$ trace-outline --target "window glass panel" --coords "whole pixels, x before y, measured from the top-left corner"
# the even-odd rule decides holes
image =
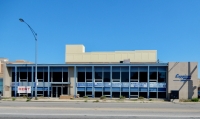
[[[78,82],[85,82],[85,72],[78,72],[77,76],[78,78]]]
[[[158,72],[158,82],[166,82],[166,72]]]
[[[110,72],[104,72],[104,82],[110,82]]]
[[[129,67],[121,67],[121,72],[129,72]]]
[[[157,79],[157,72],[150,72],[150,79]]]
[[[92,79],[92,72],[86,72],[86,79]]]
[[[121,81],[124,82],[129,82],[129,72],[121,72]]]
[[[95,79],[102,79],[102,72],[95,72]]]
[[[95,67],[95,72],[102,72],[102,67]]]
[[[131,75],[131,79],[138,79],[138,72],[132,72],[130,73]]]
[[[63,72],[68,72],[68,67],[63,67]]]
[[[51,67],[50,70],[52,72],[62,72],[62,68],[60,67]]]
[[[63,72],[63,82],[68,82],[68,72]]]
[[[161,72],[159,71],[166,72],[167,71],[167,67],[158,67],[158,71]]]
[[[157,72],[157,67],[151,67],[153,66],[149,67],[150,72]]]
[[[53,72],[53,82],[62,82],[62,72]]]
[[[43,79],[43,72],[37,72],[37,79]]]
[[[32,73],[30,72],[28,72],[28,82],[32,82]]]
[[[120,72],[112,72],[112,79],[120,79]]]
[[[12,72],[12,82],[15,82],[15,72]]]
[[[110,67],[103,67],[103,71],[106,72],[110,72]]]
[[[27,79],[27,72],[20,72],[20,79]]]
[[[92,67],[86,67],[86,72],[92,72]]]
[[[138,67],[131,67],[131,71],[134,72],[138,72]]]
[[[44,82],[48,82],[48,72],[44,72]],[[50,80],[50,82],[51,82],[51,81]]]
[[[148,67],[139,67],[139,71],[142,72],[147,72],[148,71]]]
[[[37,72],[43,72],[44,68],[43,70],[43,67],[37,67]]]
[[[77,71],[80,72],[85,72],[85,67],[77,67]]]
[[[140,80],[139,78],[140,82],[147,82],[147,72],[139,72],[140,75],[139,76]]]
[[[120,67],[112,67],[112,72],[120,72]]]

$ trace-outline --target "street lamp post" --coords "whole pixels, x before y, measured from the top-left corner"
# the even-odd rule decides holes
[[[31,28],[29,24],[27,24],[22,18],[18,19],[22,22],[24,22],[30,29],[35,39],[35,99],[37,99],[37,82],[38,84],[37,75],[37,33],[35,33],[35,31]]]

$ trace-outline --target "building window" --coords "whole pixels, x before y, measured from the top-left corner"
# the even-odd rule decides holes
[[[112,67],[112,78],[115,83],[115,81],[119,82],[120,80],[120,67]]]
[[[85,67],[78,67],[77,70],[78,71],[77,74],[77,79],[78,77],[77,81],[80,82],[85,82]]]
[[[147,73],[148,75],[148,68],[146,67],[139,67],[139,81],[142,82],[147,82],[148,78],[147,75],[148,77]]]
[[[129,67],[121,67],[121,82],[129,82]]]

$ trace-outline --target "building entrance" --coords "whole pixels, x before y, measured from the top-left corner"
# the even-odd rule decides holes
[[[51,97],[58,98],[61,96],[59,95],[68,95],[69,94],[68,91],[68,85],[52,85],[52,92]]]

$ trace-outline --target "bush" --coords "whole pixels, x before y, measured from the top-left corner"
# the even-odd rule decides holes
[[[127,97],[123,96],[120,96],[120,99],[125,99]]]
[[[92,101],[95,102],[99,102],[99,100],[95,100],[97,101]]]
[[[152,101],[152,99],[149,99],[149,101]]]
[[[194,102],[198,102],[200,100],[197,98],[192,98],[191,101]]]
[[[12,98],[12,101],[15,101],[16,99],[17,98]]]
[[[83,98],[88,98],[88,96],[84,96]]]
[[[137,99],[143,99],[145,98],[141,96]]]
[[[106,99],[106,96],[101,96],[100,98],[101,100]]]
[[[26,96],[24,93],[23,98],[27,98],[27,94]]]
[[[86,99],[84,102],[88,102]]]
[[[28,97],[26,101],[27,102],[31,101],[31,98]]]

